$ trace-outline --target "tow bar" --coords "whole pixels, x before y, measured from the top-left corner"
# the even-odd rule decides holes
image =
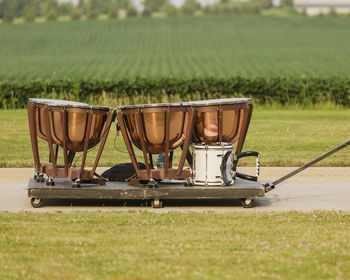
[[[306,164],[291,172],[278,179],[271,183],[266,183],[263,185],[265,189],[265,193],[266,193],[274,189],[277,185],[295,175],[299,173],[309,167],[326,158],[344,148],[350,145],[350,140],[343,144],[334,148],[326,153],[315,159]]]

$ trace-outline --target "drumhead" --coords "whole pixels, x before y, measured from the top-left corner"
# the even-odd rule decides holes
[[[82,103],[78,102],[61,100],[52,100],[55,102],[49,102],[44,104],[50,107],[58,107],[73,108],[84,109],[95,110],[110,111],[115,110],[111,107],[90,105],[86,103]]]
[[[86,103],[79,102],[73,101],[64,100],[52,99],[34,98],[29,98],[29,102],[34,103],[49,105],[55,106],[53,105],[60,106],[90,106]]]
[[[141,104],[131,105],[119,106],[118,109],[121,110],[131,109],[144,108],[170,107],[189,106],[209,106],[214,105],[235,104],[247,104],[252,100],[249,98],[225,98],[221,99],[214,99],[195,101],[184,102],[172,103],[165,103],[145,104]]]
[[[98,106],[90,105],[86,103],[73,101],[54,99],[47,99],[35,98],[31,98],[30,97],[29,102],[40,104],[43,104],[52,107],[62,107],[79,108],[97,110],[111,111],[114,110],[112,107],[102,106]]]
[[[118,109],[121,110],[131,109],[144,108],[150,108],[167,107],[178,107],[185,106],[189,106],[191,105],[187,103],[189,102],[181,102],[177,103],[164,103],[146,104],[139,104],[131,105],[119,106]]]
[[[209,106],[216,105],[235,104],[247,104],[252,100],[249,98],[224,98],[222,99],[213,99],[196,101],[186,102],[190,105],[195,107],[198,106]]]

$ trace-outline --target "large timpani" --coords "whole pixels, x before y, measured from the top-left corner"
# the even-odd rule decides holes
[[[55,143],[63,147],[66,141],[67,145],[67,149],[72,152],[79,152],[84,151],[85,143],[87,143],[87,148],[90,149],[97,145],[101,140],[103,133],[107,128],[107,113],[113,110],[109,107],[99,106],[90,106],[87,104],[63,104],[59,101],[55,100],[56,101],[48,103],[49,108],[51,135]],[[63,123],[67,124],[66,133],[65,131],[65,127]],[[89,116],[91,116],[91,124],[89,124]],[[62,109],[66,112],[66,119]]]
[[[229,143],[233,144],[237,142],[236,153],[240,153],[243,147],[243,146],[251,118],[253,107],[250,103],[250,98],[227,98],[225,99],[216,99],[210,100],[189,102],[189,104],[195,108],[195,118],[194,131],[192,135],[192,140],[194,144]]]
[[[183,169],[184,164],[191,137],[192,131],[194,112],[193,107],[187,103],[161,103],[159,104],[149,104],[122,106],[118,107],[118,120],[125,143],[136,172],[137,178],[135,182],[139,180],[170,179],[183,179],[189,177],[189,171]],[[183,150],[178,167],[177,169],[171,168],[172,152],[181,145]],[[139,149],[142,150],[146,167],[146,170],[139,170],[133,148],[133,145]],[[165,154],[164,168],[156,169],[153,168],[152,154]]]
[[[61,100],[48,99],[34,98],[30,98],[28,104],[29,105],[30,104],[29,109],[35,110],[35,116],[36,130],[37,136],[44,140],[47,140],[46,129],[45,130],[44,117],[44,108],[48,105],[46,104],[56,103],[54,102],[59,103],[62,105],[67,104],[65,105],[73,106],[71,105],[78,106],[85,106],[89,104],[84,103],[71,101]]]
[[[57,177],[64,178],[69,178],[80,182],[81,180],[88,181],[92,181],[99,160],[101,156],[110,127],[115,115],[114,109],[109,107],[91,106],[85,103],[50,99],[30,99],[27,106],[32,146],[36,171],[40,174],[45,174],[49,177],[53,178]],[[49,163],[40,163],[37,137],[47,141],[49,150]],[[93,168],[89,170],[84,169],[88,151],[96,145],[101,142],[94,164]],[[80,168],[72,167],[73,158],[77,152],[83,152]],[[57,163],[59,146],[63,149],[63,166]],[[100,179],[96,183],[103,183]]]
[[[250,98],[229,98],[225,99],[220,99],[178,103],[167,103],[119,106],[118,120],[124,141],[136,172],[136,177],[129,182],[132,184],[136,184],[142,181],[150,181],[168,179],[186,179],[191,176],[190,171],[183,169],[185,159],[192,166],[192,157],[189,151],[189,144],[209,144],[228,143],[233,144],[237,142],[236,153],[239,153],[242,149],[250,121],[253,107],[250,103]],[[146,170],[139,170],[134,150],[134,146],[143,152],[144,161],[146,166]],[[172,152],[181,145],[182,151],[178,167],[177,169],[172,168]],[[157,169],[153,167],[152,154],[165,154],[164,164],[160,165]]]
[[[185,131],[188,117],[188,105],[184,105],[181,103],[176,103],[166,104],[162,103],[160,104],[152,104],[136,105],[120,106],[118,109],[122,111],[126,127],[129,135],[133,143],[137,148],[142,149],[142,144],[144,144],[147,153],[158,154],[165,153],[167,144],[169,145],[168,150],[173,150],[183,143],[187,131]],[[167,139],[167,128],[169,134]]]

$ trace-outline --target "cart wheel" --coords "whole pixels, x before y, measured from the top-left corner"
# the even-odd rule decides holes
[[[155,180],[151,178],[148,182],[148,186],[151,188],[157,188],[158,186],[158,182]]]
[[[162,206],[163,202],[159,199],[155,199],[151,202],[151,206],[154,208],[162,208]]]
[[[191,177],[189,177],[188,179],[187,177],[185,184],[184,182],[185,187],[189,187],[193,186],[193,181]]]
[[[31,198],[31,203],[32,207],[37,208],[38,208],[42,207],[43,203],[42,198],[31,197],[33,198]]]
[[[250,208],[254,207],[254,203],[253,199],[246,198],[242,198],[241,201],[241,205],[245,208]]]
[[[36,173],[34,176],[34,180],[37,182],[44,182],[44,177],[42,173]]]
[[[80,188],[81,186],[81,181],[79,178],[75,180],[73,180],[72,187],[75,188]]]
[[[37,182],[40,182],[40,179],[39,174],[35,174],[34,176],[34,180]]]
[[[55,184],[52,177],[48,177],[46,181],[46,185],[49,186],[54,186]]]

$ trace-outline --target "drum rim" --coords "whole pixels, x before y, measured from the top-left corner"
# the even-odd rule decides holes
[[[168,103],[164,103],[142,104],[138,104],[130,105],[118,106],[118,110],[136,109],[143,108],[147,108],[168,107],[177,107],[186,106],[193,107],[222,105],[239,104],[246,104],[250,103],[251,99],[252,98],[223,98],[221,99],[212,99],[206,100],[192,101],[184,102]]]
[[[63,105],[51,103],[47,103],[44,105],[47,105],[49,107],[56,107],[54,108],[60,107],[76,109],[80,109],[95,110],[109,111],[113,111],[114,109],[115,108],[105,106],[91,105],[88,104],[84,105]]]
[[[52,99],[34,98],[29,98],[29,102],[44,105],[46,105],[50,107],[59,107],[83,109],[98,110],[112,111],[115,109],[114,108],[106,106],[90,105],[86,103],[74,101],[56,99]],[[43,102],[37,102],[41,100]],[[59,104],[60,101],[63,104]]]
[[[201,144],[193,143],[191,146],[196,149],[206,149],[207,146],[208,148],[209,149],[216,149],[229,148],[234,147],[234,144],[232,144],[228,142],[219,142],[215,143],[199,143]]]
[[[149,108],[169,107],[178,107],[185,106],[189,106],[191,105],[187,103],[189,102],[178,102],[174,103],[161,103],[143,104],[138,104],[130,105],[118,106],[118,110],[136,109]]]
[[[195,107],[208,106],[223,105],[242,104],[246,104],[250,103],[251,99],[252,98],[247,98],[243,97],[245,98],[231,98],[213,99],[204,100],[194,101],[187,102],[189,103],[193,106]]]
[[[89,105],[86,103],[81,102],[66,100],[56,99],[38,98],[30,98],[29,97],[28,102],[40,104],[45,104],[43,105],[50,104],[58,104],[54,101],[65,103],[67,104],[60,104],[63,105],[68,105],[72,106],[81,105]]]

